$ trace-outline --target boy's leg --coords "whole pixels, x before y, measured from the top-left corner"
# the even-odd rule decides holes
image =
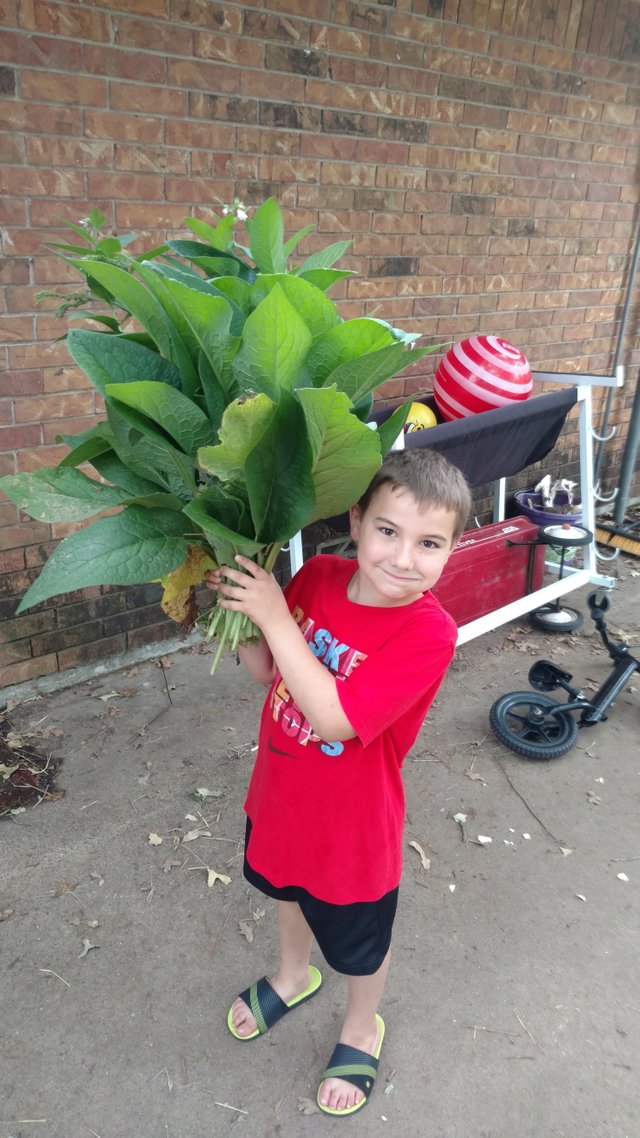
[[[277,907],[280,949],[280,962],[278,970],[270,979],[271,985],[285,1003],[291,1000],[305,990],[310,985],[309,960],[313,939],[313,935],[297,903],[293,902],[277,901]],[[250,1035],[256,1028],[256,1023],[250,1009],[239,997],[233,1005],[232,1022],[239,1035]]]
[[[374,974],[363,976],[347,976],[348,1003],[346,1016],[339,1041],[365,1052],[370,1055],[374,1053],[378,1040],[378,1028],[375,1017],[383,992],[390,962],[390,949],[380,967]],[[351,1083],[335,1078],[330,1078],[323,1081],[319,1091],[319,1099],[322,1104],[336,1110],[343,1110],[355,1104],[363,1097],[363,1093]]]

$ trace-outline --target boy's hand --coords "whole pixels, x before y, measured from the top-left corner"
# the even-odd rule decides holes
[[[290,614],[282,590],[273,577],[251,560],[241,555],[237,555],[235,561],[242,569],[223,566],[216,570],[208,571],[205,575],[205,584],[218,592],[218,602],[222,608],[242,613],[247,616],[266,634],[269,628],[275,627],[280,621],[290,619]]]

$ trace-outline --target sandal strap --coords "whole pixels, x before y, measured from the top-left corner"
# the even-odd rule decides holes
[[[330,1078],[340,1078],[350,1083],[363,1092],[365,1099],[369,1096],[377,1075],[379,1060],[370,1054],[342,1043],[338,1043],[335,1047],[327,1067],[322,1073],[320,1081]]]
[[[271,985],[265,976],[247,989],[240,993],[240,997],[250,1009],[255,1019],[259,1034],[265,1034],[289,1009],[281,998]]]

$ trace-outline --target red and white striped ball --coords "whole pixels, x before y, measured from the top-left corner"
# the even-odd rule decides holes
[[[439,364],[434,379],[434,393],[436,404],[443,418],[451,420],[502,407],[512,402],[527,399],[532,391],[531,371],[527,359],[514,345],[495,336],[474,336],[457,344],[448,351]]]

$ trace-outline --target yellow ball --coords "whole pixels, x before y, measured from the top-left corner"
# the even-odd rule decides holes
[[[410,407],[408,417],[404,429],[406,433],[415,432],[433,426],[437,425],[437,418],[433,411],[427,406],[418,402],[413,402]]]

